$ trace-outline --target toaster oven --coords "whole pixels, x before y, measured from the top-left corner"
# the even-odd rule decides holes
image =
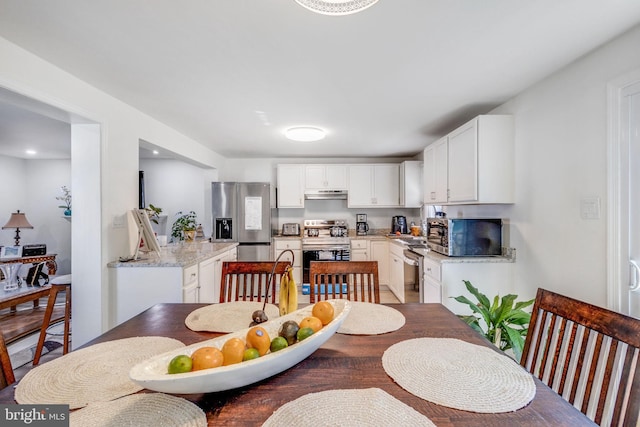
[[[280,233],[284,236],[300,236],[300,225],[297,223],[284,223],[282,227],[282,233]]]

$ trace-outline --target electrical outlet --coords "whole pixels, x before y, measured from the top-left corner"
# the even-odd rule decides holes
[[[587,198],[582,198],[580,202],[580,214],[582,219],[600,219],[600,197],[589,197]]]
[[[125,215],[115,215],[113,219],[113,227],[116,228],[124,228],[125,226]]]

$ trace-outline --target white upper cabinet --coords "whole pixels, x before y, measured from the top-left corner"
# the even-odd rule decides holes
[[[423,172],[424,184],[423,189],[424,203],[429,204],[438,204],[447,203],[447,136],[426,147],[424,151],[424,159]]]
[[[427,147],[424,152],[424,202],[428,204],[473,204],[514,203],[514,129],[512,115],[481,115],[461,126],[446,136]]]
[[[305,190],[347,190],[347,165],[341,164],[330,165],[313,164],[309,165],[305,165]]]
[[[423,162],[419,161],[405,161],[400,164],[400,205],[407,208],[419,208],[422,206],[423,196],[423,175],[422,171],[423,167]]]
[[[348,208],[367,207],[396,207],[400,206],[400,164],[363,164],[361,165],[349,165]]]
[[[304,208],[304,165],[298,164],[279,164],[277,167],[277,204],[278,208]]]

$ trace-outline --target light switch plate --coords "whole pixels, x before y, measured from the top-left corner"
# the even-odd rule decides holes
[[[587,197],[581,199],[580,204],[580,214],[582,219],[600,219],[600,197]]]

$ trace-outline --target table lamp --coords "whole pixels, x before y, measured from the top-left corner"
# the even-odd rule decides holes
[[[4,229],[16,228],[15,242],[15,246],[19,246],[20,238],[20,228],[32,229],[34,228],[29,222],[26,218],[25,214],[23,214],[18,209],[16,213],[12,213],[10,218],[8,222],[1,228]]]

